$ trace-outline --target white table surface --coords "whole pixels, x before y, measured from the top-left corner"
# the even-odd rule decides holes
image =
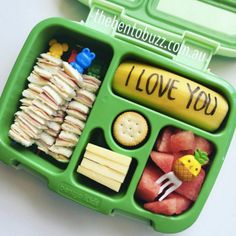
[[[152,230],[150,226],[145,223],[123,216],[118,215],[113,217],[106,216],[79,205],[56,194],[48,189],[46,183],[41,179],[22,170],[18,171],[0,162],[0,235],[8,236],[15,235],[22,236],[35,235],[68,235],[111,235],[115,236],[122,235],[144,235],[148,236],[155,235],[162,235]],[[75,0],[36,0],[6,1],[1,1],[0,10],[0,24],[1,28],[0,39],[0,93],[3,89],[6,81],[17,56],[28,34],[34,25],[46,18],[54,16],[59,16],[75,20],[85,19],[88,9]],[[236,236],[236,186],[235,184],[236,178],[235,174],[236,170],[236,134],[233,139],[221,172],[206,204],[197,221],[188,229],[176,235],[188,236],[211,235],[219,236],[223,235],[232,236]],[[236,87],[236,59],[226,59],[220,58],[214,58],[210,66],[212,71],[228,81]]]

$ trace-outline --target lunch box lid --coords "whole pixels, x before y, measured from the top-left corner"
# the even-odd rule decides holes
[[[108,34],[153,51],[158,52],[177,61],[202,70],[206,70],[213,54],[229,57],[236,57],[236,2],[233,0],[174,0],[122,0],[78,0],[82,3],[90,7],[90,12],[85,24],[90,27]]]

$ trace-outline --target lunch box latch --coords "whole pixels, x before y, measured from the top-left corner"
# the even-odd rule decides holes
[[[184,64],[204,71],[208,70],[208,66],[211,60],[212,56],[216,54],[220,46],[220,44],[215,41],[206,38],[193,33],[188,31],[186,31],[183,36],[183,40],[181,44],[181,46],[177,54],[173,58],[174,61],[180,62]]]

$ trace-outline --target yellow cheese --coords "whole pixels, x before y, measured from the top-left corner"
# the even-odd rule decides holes
[[[84,155],[84,157],[88,159],[98,163],[102,165],[106,166],[123,174],[126,175],[128,170],[128,166],[125,166],[113,161],[111,161],[105,158],[92,153],[88,151],[86,151]]]
[[[81,167],[82,166],[92,171],[102,175],[106,177],[117,181],[121,183],[123,183],[124,179],[125,179],[125,175],[120,173],[105,166],[99,164],[88,159],[84,158],[83,159],[81,163]]]
[[[208,131],[215,131],[222,123],[228,111],[228,105],[224,97],[218,93],[202,85],[178,75],[158,68],[134,62],[125,62],[120,65],[117,70],[113,79],[112,87],[115,92],[120,95],[138,103],[169,115],[199,127]]]
[[[107,149],[97,146],[93,144],[89,143],[86,148],[86,150],[96,155],[117,163],[125,166],[129,166],[131,162],[131,158],[127,156],[120,154],[117,153]]]
[[[120,183],[116,181],[106,177],[100,174],[94,172],[82,166],[79,166],[77,170],[78,172],[79,173],[105,186],[117,192],[119,192],[120,186],[121,188],[121,183]]]

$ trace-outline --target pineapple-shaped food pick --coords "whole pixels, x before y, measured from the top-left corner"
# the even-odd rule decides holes
[[[197,149],[194,154],[195,155],[186,155],[182,157],[175,161],[173,168],[173,170],[176,176],[182,181],[190,181],[194,179],[194,178],[198,176],[201,170],[201,166],[202,166],[208,163],[209,159],[208,158],[207,153],[204,152],[198,149]]]

